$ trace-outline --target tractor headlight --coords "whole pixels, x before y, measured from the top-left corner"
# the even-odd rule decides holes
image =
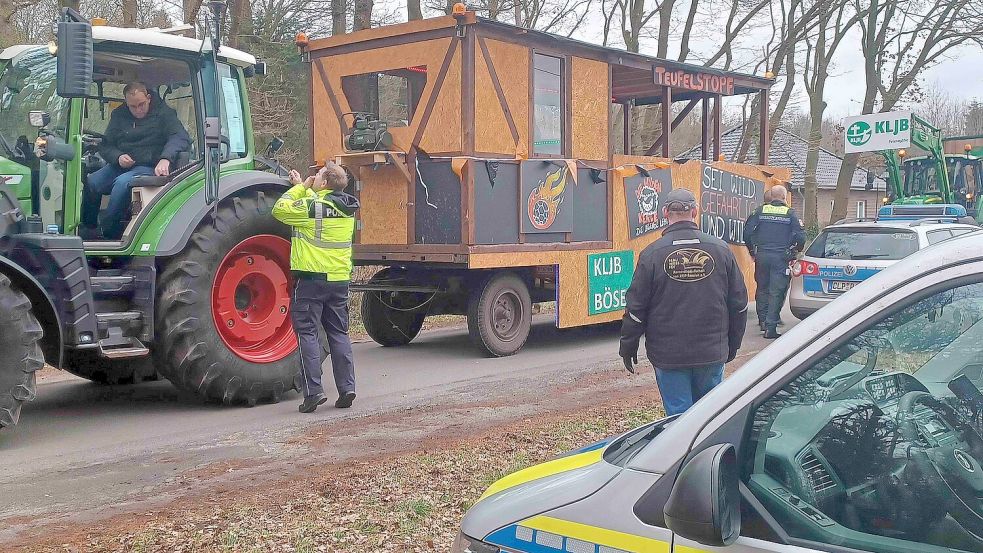
[[[469,537],[460,532],[451,550],[452,553],[500,553],[499,548],[494,546]]]

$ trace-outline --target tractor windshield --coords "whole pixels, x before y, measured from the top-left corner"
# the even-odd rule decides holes
[[[929,195],[941,195],[939,183],[936,173],[936,166],[934,161],[930,158],[910,160],[904,164],[904,188],[906,197]]]
[[[0,77],[0,156],[25,164],[33,157],[28,152],[33,149],[34,140],[37,136],[37,129],[30,125],[28,116],[30,111],[47,111],[51,117],[50,132],[65,141],[69,101],[56,95],[56,58],[43,47],[25,50],[13,58]]]

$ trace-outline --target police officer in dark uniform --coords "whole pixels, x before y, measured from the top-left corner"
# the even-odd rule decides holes
[[[789,263],[805,245],[805,235],[796,212],[786,204],[787,190],[782,186],[773,186],[766,194],[766,203],[754,211],[746,220],[743,239],[755,263],[756,305],[759,326],[767,339],[775,339],[781,335],[776,331],[790,281]]]
[[[626,310],[621,331],[620,354],[628,371],[634,373],[640,338],[644,333],[646,340],[646,352],[654,368],[667,415],[682,413],[722,381],[725,363],[734,360],[742,342],[747,320],[748,297],[742,273],[732,252],[725,242],[701,232],[696,223],[697,207],[695,196],[686,189],[674,189],[667,195],[663,213],[670,223],[660,238],[640,252],[632,282],[626,294]]]
[[[329,162],[313,177],[302,181],[297,171],[291,171],[290,180],[293,185],[274,205],[273,216],[292,227],[291,254],[291,268],[294,284],[291,307],[291,319],[299,341],[301,360],[300,374],[305,398],[298,410],[308,414],[327,401],[321,382],[321,347],[318,330],[319,323],[327,336],[336,387],[339,395],[334,405],[338,408],[350,408],[356,396],[353,355],[349,335],[349,283],[352,272],[352,241],[355,230],[355,213],[359,206],[358,199],[342,191],[348,184],[347,172],[339,166]]]

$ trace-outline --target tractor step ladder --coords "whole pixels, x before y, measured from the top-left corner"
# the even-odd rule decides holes
[[[127,294],[132,294],[135,288],[135,277],[132,275],[121,275],[119,276],[94,276],[90,278],[91,287],[94,295],[105,296]]]

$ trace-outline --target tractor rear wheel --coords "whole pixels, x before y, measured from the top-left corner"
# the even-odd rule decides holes
[[[137,384],[143,382],[155,381],[160,379],[151,357],[119,360],[108,359],[101,357],[93,350],[70,350],[65,352],[62,368],[75,375],[99,384],[118,385]]]
[[[367,334],[377,343],[386,347],[402,346],[408,344],[419,334],[427,314],[427,304],[432,294],[401,291],[390,292],[386,291],[365,291],[363,295],[360,313]],[[369,284],[378,284],[391,277],[392,272],[389,268],[381,270],[370,279]]]
[[[44,363],[39,342],[43,334],[42,327],[32,313],[31,304],[27,297],[13,287],[11,281],[0,273],[0,350],[9,362],[0,363],[0,428],[11,426],[17,423],[23,402],[32,401],[36,396],[36,371],[43,367]]]
[[[295,380],[300,364],[296,337],[290,318],[289,228],[272,218],[271,211],[276,198],[260,191],[249,191],[220,203],[216,210],[200,223],[182,253],[166,261],[160,276],[156,349],[159,371],[179,388],[196,392],[205,399],[253,405],[260,401],[278,402],[285,392],[296,389]]]

